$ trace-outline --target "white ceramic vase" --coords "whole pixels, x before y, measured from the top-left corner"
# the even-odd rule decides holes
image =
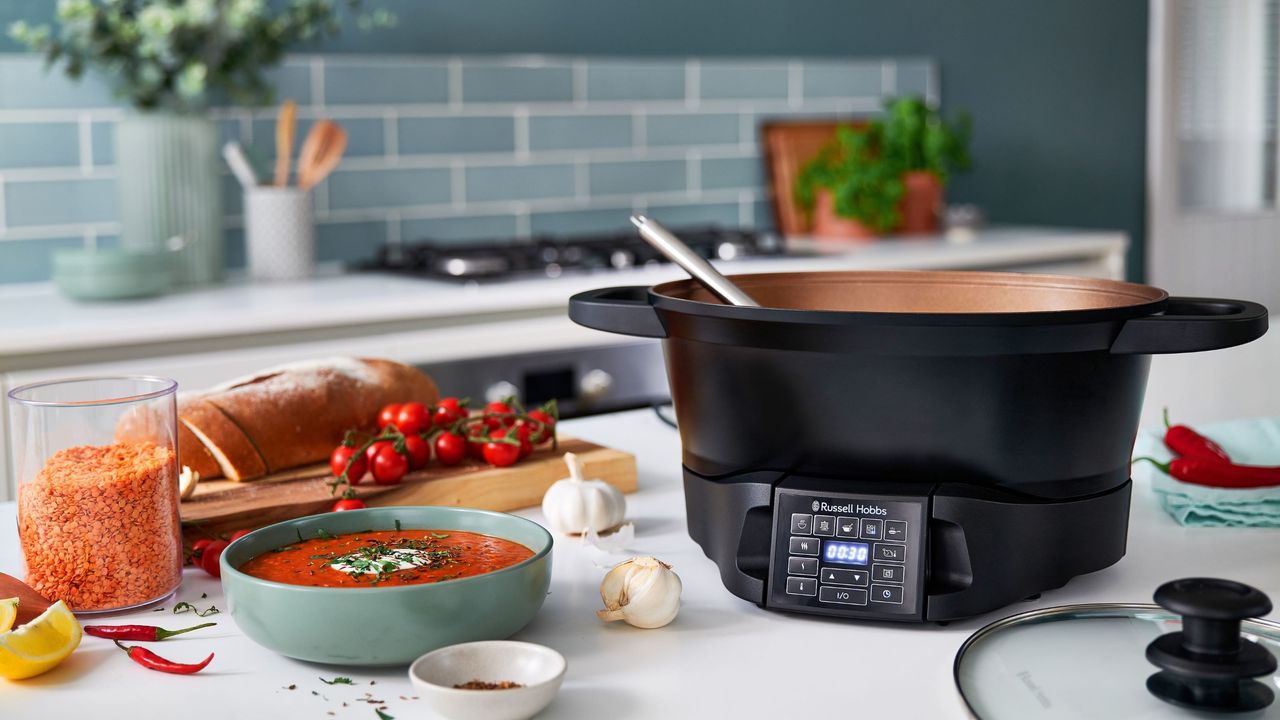
[[[222,229],[222,205],[217,125],[210,119],[200,115],[129,112],[117,123],[115,134],[118,203],[123,246],[137,249],[173,249],[173,280],[175,285],[197,285],[213,283],[222,279],[224,271],[224,239]]]

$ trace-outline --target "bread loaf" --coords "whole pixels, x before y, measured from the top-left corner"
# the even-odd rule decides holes
[[[438,392],[431,379],[415,368],[387,360],[347,358],[332,358],[269,369],[253,376],[221,385],[185,405],[179,412],[180,422],[188,432],[179,435],[179,455],[184,458],[202,458],[201,450],[208,452],[220,471],[204,478],[220,475],[239,482],[282,470],[326,460],[349,429],[375,430],[378,410],[385,404],[415,401],[430,405],[438,401]],[[199,446],[190,448],[193,439]]]

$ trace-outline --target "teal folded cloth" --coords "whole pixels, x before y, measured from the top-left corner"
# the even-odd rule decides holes
[[[1179,481],[1167,475],[1151,464],[1146,462],[1134,465],[1134,475],[1145,472],[1163,508],[1181,525],[1205,527],[1280,527],[1280,487],[1252,489],[1236,489],[1208,487]],[[1258,418],[1232,421],[1195,427],[1197,431],[1215,441],[1238,463],[1258,465],[1280,465],[1280,418]],[[1149,456],[1164,461],[1174,456],[1163,443],[1163,429],[1140,432],[1134,451],[1134,456]]]

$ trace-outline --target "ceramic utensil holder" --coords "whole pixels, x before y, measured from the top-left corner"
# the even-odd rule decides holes
[[[249,274],[255,280],[292,280],[310,277],[314,273],[315,239],[312,197],[310,193],[294,187],[255,187],[245,191],[246,240]]]

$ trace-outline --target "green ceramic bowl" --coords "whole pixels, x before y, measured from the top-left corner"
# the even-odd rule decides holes
[[[510,514],[461,508],[429,506],[396,506],[321,514],[286,521],[254,531],[230,544],[221,557],[221,580],[229,610],[240,629],[255,642],[282,655],[307,661],[358,666],[405,666],[428,651],[461,642],[506,639],[529,623],[543,604],[550,583],[552,536],[539,524]],[[322,530],[335,535],[364,531],[394,529],[397,519],[403,528],[471,531],[511,540],[533,549],[534,555],[521,563],[486,574],[436,583],[393,587],[327,588],[292,585],[254,578],[235,569],[253,557],[297,541],[299,533],[309,540]]]

